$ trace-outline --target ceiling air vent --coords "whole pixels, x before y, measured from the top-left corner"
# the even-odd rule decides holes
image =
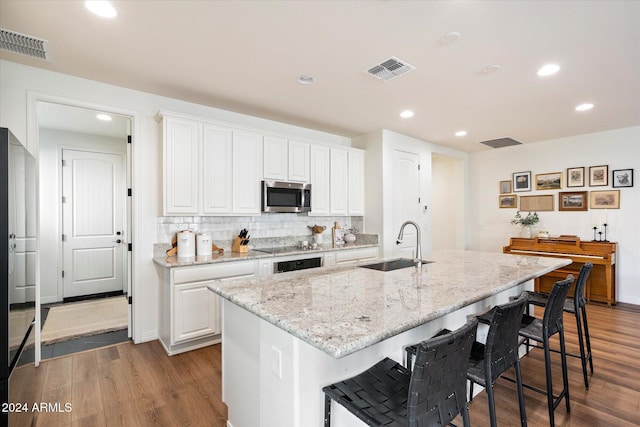
[[[492,148],[501,148],[509,146],[518,145],[522,144],[522,143],[518,141],[508,137],[503,137],[505,138],[501,138],[490,140],[484,141],[480,141],[480,143],[488,146]]]
[[[0,28],[0,49],[40,59],[50,61],[50,53],[48,50],[48,41],[8,30]]]
[[[386,81],[391,80],[399,76],[415,69],[413,66],[395,57],[392,57],[370,68],[367,72],[373,76]]]

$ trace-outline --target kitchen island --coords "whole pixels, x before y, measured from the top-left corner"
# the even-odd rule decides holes
[[[209,289],[222,297],[222,351],[223,401],[228,405],[228,427],[279,426],[321,426],[323,422],[323,386],[363,371],[384,357],[390,357],[398,361],[404,361],[404,347],[428,338],[443,328],[454,329],[465,323],[468,316],[484,311],[533,286],[533,279],[568,264],[569,260],[466,251],[445,250],[430,253],[423,257],[431,262],[418,269],[414,267],[385,272],[353,266],[287,273],[266,278],[231,282],[213,281],[208,284]],[[332,417],[333,426],[359,425],[363,424],[334,403]]]

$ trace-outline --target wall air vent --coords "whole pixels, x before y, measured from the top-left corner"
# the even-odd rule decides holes
[[[395,57],[392,57],[374,66],[367,70],[367,73],[373,76],[386,81],[391,80],[397,77],[415,69],[413,66]]]
[[[522,144],[522,143],[516,140],[509,137],[503,137],[505,138],[501,138],[490,140],[484,141],[480,141],[480,143],[488,146],[492,148],[501,148],[509,146],[518,145]]]
[[[8,30],[0,28],[0,49],[28,56],[44,60],[51,61],[51,56],[48,47],[49,43],[48,41]]]

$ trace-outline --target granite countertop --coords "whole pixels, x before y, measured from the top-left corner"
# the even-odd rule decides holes
[[[361,243],[357,242],[352,243],[348,243],[338,247],[332,247],[332,245],[322,245],[315,249],[299,249],[292,247],[291,251],[282,252],[275,254],[264,252],[257,249],[251,249],[246,253],[235,253],[230,250],[225,250],[223,254],[214,253],[210,256],[199,257],[195,257],[184,259],[174,256],[168,257],[165,255],[157,255],[152,259],[158,265],[169,268],[208,264],[225,262],[238,261],[262,258],[269,258],[296,255],[307,255],[307,254],[346,250],[370,247],[379,247],[379,243]],[[164,250],[159,251],[162,254]]]
[[[434,263],[424,264],[420,270],[413,267],[386,272],[352,266],[335,267],[300,271],[260,278],[235,281],[213,281],[207,286],[211,291],[336,358],[340,358],[510,288],[570,263],[570,259],[526,256],[482,252],[445,250],[427,253],[423,258]]]

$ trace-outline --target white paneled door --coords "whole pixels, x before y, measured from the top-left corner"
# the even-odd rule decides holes
[[[402,224],[406,221],[413,221],[420,224],[418,215],[420,207],[419,199],[420,195],[420,181],[419,158],[419,154],[394,149],[393,161],[393,239],[397,237]],[[403,235],[403,243],[395,246],[394,255],[412,258],[415,256],[416,241],[416,229],[410,225],[405,228]]]
[[[126,187],[124,173],[124,155],[117,153],[104,153],[74,150],[63,150],[63,166],[62,170],[63,190],[63,220],[64,294],[65,298],[122,290],[126,292],[124,270],[125,243],[124,238]]]

